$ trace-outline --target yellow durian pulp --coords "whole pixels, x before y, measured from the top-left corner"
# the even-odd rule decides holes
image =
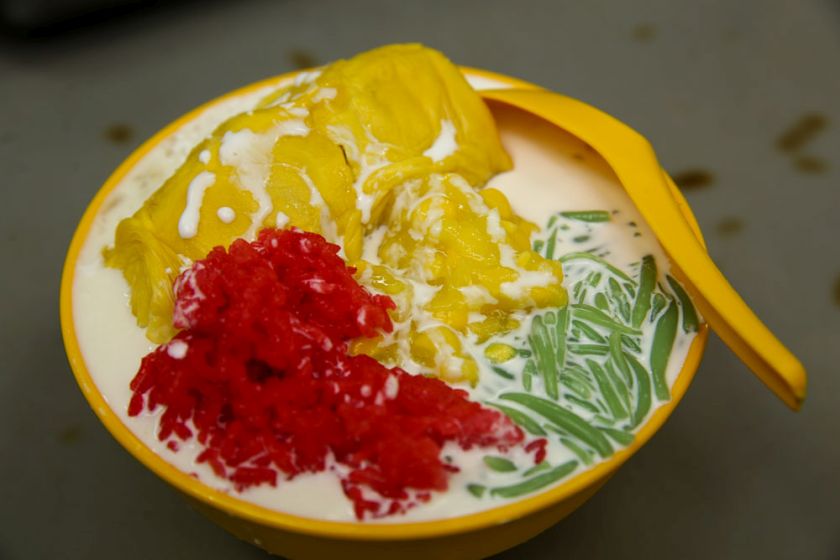
[[[511,162],[501,145],[492,115],[455,66],[438,52],[419,45],[394,45],[376,49],[308,73],[265,97],[255,108],[226,120],[188,155],[185,161],[134,215],[119,222],[113,246],[104,249],[105,264],[121,270],[131,288],[131,309],[152,342],[164,342],[172,336],[173,281],[183,266],[206,256],[214,246],[227,246],[236,238],[253,239],[260,228],[293,226],[318,233],[342,247],[344,259],[356,267],[359,280],[373,290],[390,295],[397,304],[394,333],[355,343],[354,349],[392,364],[412,362],[450,381],[475,381],[479,370],[463,342],[468,337],[481,340],[517,327],[513,312],[566,304],[560,265],[530,251],[530,236],[536,227],[516,216],[501,191],[480,188],[494,175],[510,168]]]

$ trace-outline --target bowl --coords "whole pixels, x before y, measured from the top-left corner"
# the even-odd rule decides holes
[[[104,425],[124,448],[148,468],[179,491],[204,515],[236,536],[268,551],[291,559],[341,558],[374,560],[398,557],[404,560],[434,558],[443,560],[480,558],[492,555],[526,541],[564,518],[590,498],[664,423],[684,395],[701,361],[708,335],[708,325],[702,324],[689,349],[681,369],[672,387],[671,400],[659,407],[640,428],[631,444],[596,466],[538,494],[492,509],[452,518],[410,523],[354,523],[312,519],[266,509],[210,487],[168,463],[152,451],[124,424],[99,391],[86,365],[75,329],[73,287],[80,252],[99,212],[103,211],[108,196],[142,159],[191,123],[205,110],[238,96],[244,95],[294,79],[300,71],[264,80],[232,92],[197,108],[161,130],[128,157],[106,181],[87,208],[72,239],[65,262],[60,291],[61,329],[70,365],[83,394]],[[462,67],[462,72],[477,89],[504,87],[534,89],[538,86],[510,77],[477,69]],[[680,203],[681,210],[701,241],[701,233],[688,205],[670,179],[670,187]],[[520,118],[508,112],[505,119]]]

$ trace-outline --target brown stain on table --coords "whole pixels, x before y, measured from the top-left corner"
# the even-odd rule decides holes
[[[835,279],[833,289],[833,298],[834,304],[840,307],[840,275]]]
[[[310,50],[297,48],[299,49],[293,49],[288,52],[288,61],[297,69],[305,69],[314,67],[319,65],[317,58]]]
[[[126,143],[132,139],[134,135],[134,130],[130,125],[123,123],[113,123],[104,130],[104,138],[111,143],[120,145]]]
[[[693,190],[698,190],[707,188],[713,184],[715,179],[713,173],[707,170],[700,168],[688,169],[672,174],[673,181],[684,191]]]
[[[828,126],[828,119],[820,112],[808,112],[801,116],[776,139],[776,147],[781,151],[789,155],[795,168],[799,173],[809,175],[819,175],[825,173],[829,166],[827,161],[823,158],[806,153],[803,153],[803,149],[816,139]]]
[[[744,227],[744,223],[741,218],[734,216],[730,216],[719,221],[715,228],[718,234],[725,236],[731,236],[740,233]]]
[[[810,112],[804,114],[785,130],[776,140],[776,145],[779,150],[789,153],[794,153],[798,152],[817,137],[828,125],[828,120],[822,113],[814,112]]]
[[[828,169],[828,165],[827,161],[819,157],[807,155],[800,155],[794,160],[794,164],[797,170],[802,173],[816,175],[823,174]]]
[[[82,428],[78,425],[70,425],[58,434],[57,438],[60,443],[67,445],[72,445],[78,443],[82,436]]]
[[[656,25],[649,23],[640,23],[635,26],[632,31],[632,37],[634,41],[641,43],[649,43],[655,39],[658,33],[658,29]]]

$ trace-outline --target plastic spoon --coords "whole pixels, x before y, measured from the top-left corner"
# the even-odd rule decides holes
[[[502,89],[479,91],[484,99],[503,103],[536,115],[578,137],[599,153],[613,170],[676,267],[682,271],[690,295],[710,326],[747,366],[781,399],[792,409],[799,410],[806,394],[806,375],[802,364],[763,324],[732,287],[710,258],[681,213],[663,172],[648,141],[632,129],[610,116],[580,101],[544,90]]]

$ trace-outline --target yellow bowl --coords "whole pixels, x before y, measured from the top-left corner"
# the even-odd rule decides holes
[[[412,523],[366,524],[311,519],[266,509],[209,487],[166,462],[153,452],[124,425],[99,392],[86,366],[75,331],[73,312],[73,286],[79,253],[107,196],[145,155],[208,108],[223,101],[291,78],[295,74],[286,74],[250,85],[212,101],[183,116],[160,131],[133,153],[106,181],[86,210],[72,240],[64,265],[60,297],[61,327],[69,362],[82,392],[107,429],[132,455],[191,500],[206,516],[238,537],[271,552],[292,559],[321,559],[334,558],[375,560],[398,557],[402,560],[435,558],[440,560],[482,558],[524,542],[561,520],[590,498],[628,458],[649,440],[667,419],[686,391],[699,365],[708,338],[708,327],[703,324],[693,342],[673,387],[671,400],[656,410],[638,432],[632,444],[593,468],[582,472],[559,485],[530,497],[486,511],[447,519]],[[521,80],[477,69],[463,68],[465,75],[493,87],[539,88]],[[686,202],[671,181],[670,186],[680,203],[682,211],[701,241],[699,228]]]

